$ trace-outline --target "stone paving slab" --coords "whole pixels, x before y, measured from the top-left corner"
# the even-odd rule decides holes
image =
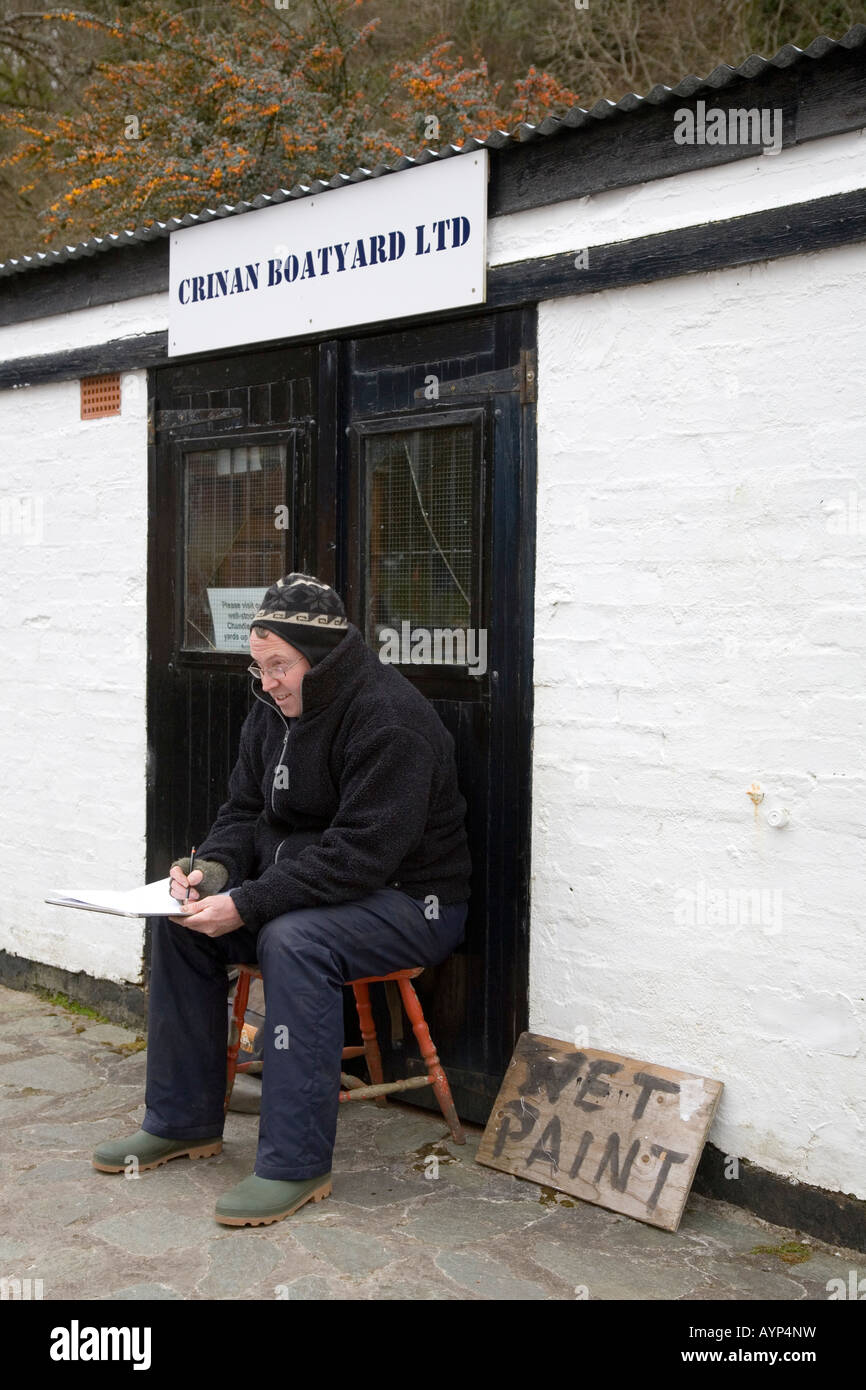
[[[668,1233],[474,1162],[482,1127],[466,1124],[467,1144],[455,1144],[441,1116],[398,1102],[341,1106],[331,1197],[267,1228],[225,1228],[212,1218],[219,1195],[254,1169],[261,1078],[240,1074],[226,1123],[223,1152],[206,1160],[178,1159],[134,1179],[93,1170],[89,1155],[101,1140],[133,1133],[143,1120],[146,1053],[129,1049],[139,1035],[45,1003],[38,996],[0,988],[0,1276],[42,1279],[45,1299],[108,1300],[521,1300],[826,1300],[828,1278],[866,1275],[866,1257],[764,1222],[735,1206],[692,1195],[677,1233]],[[808,1259],[787,1265],[779,1246],[797,1240]]]

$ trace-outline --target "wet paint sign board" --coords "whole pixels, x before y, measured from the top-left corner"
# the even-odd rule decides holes
[[[525,1031],[519,1038],[475,1157],[480,1162],[671,1231],[676,1231],[724,1083],[609,1052],[574,1045]]]

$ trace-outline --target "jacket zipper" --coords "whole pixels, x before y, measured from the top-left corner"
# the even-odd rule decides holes
[[[291,731],[291,727],[280,709],[274,705],[268,707],[275,708],[286,726],[286,731],[281,751],[275,766],[271,792],[271,810],[276,814],[274,798],[276,771],[282,765]],[[273,862],[276,863],[280,852],[285,842],[285,837],[276,848]],[[255,688],[253,684],[253,694],[265,704],[269,704]]]
[[[283,764],[283,757],[284,757],[290,732],[290,729],[287,727],[282,748],[275,767],[272,781],[271,804],[272,811],[276,814],[274,802],[274,798],[276,774],[279,769]]]

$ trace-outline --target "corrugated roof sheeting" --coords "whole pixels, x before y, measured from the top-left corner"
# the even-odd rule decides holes
[[[493,149],[552,136],[562,128],[579,129],[593,121],[601,121],[619,114],[628,114],[647,106],[660,106],[677,99],[689,99],[704,90],[719,90],[739,80],[755,80],[770,68],[783,69],[805,59],[819,61],[839,49],[852,50],[866,45],[866,23],[852,27],[839,41],[819,36],[805,50],[788,43],[770,60],[753,54],[738,67],[721,64],[706,77],[686,76],[673,88],[657,83],[644,98],[631,92],[616,102],[601,100],[590,109],[573,106],[563,117],[549,116],[537,125],[521,122],[512,133],[496,130],[484,139],[470,137],[459,146],[449,145],[437,152],[425,148],[417,157],[403,156],[391,165],[382,162],[373,169],[357,168],[350,174],[337,173],[330,179],[259,195],[255,199],[153,223],[144,227],[90,238],[78,244],[14,258],[0,264],[0,277],[59,264],[124,246],[135,245],[163,238],[179,229],[245,213],[440,160],[486,148]]]

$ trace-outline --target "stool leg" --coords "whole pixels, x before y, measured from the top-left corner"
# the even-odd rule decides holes
[[[241,1032],[248,1000],[251,976],[246,971],[241,971],[238,978],[233,1007],[227,1055],[227,1082],[223,1113],[227,1113],[235,1079]]]
[[[465,1145],[466,1137],[457,1114],[446,1075],[440,1063],[419,1001],[410,979],[401,977],[398,981],[407,1015],[410,1020],[429,1073],[432,1079],[432,1087],[456,1143]]]
[[[353,983],[353,987],[359,1019],[365,1054],[372,1084],[380,1084],[384,1082],[382,1062],[372,1011],[368,983]],[[388,1108],[387,1096],[376,1097],[376,1104],[381,1108]]]

